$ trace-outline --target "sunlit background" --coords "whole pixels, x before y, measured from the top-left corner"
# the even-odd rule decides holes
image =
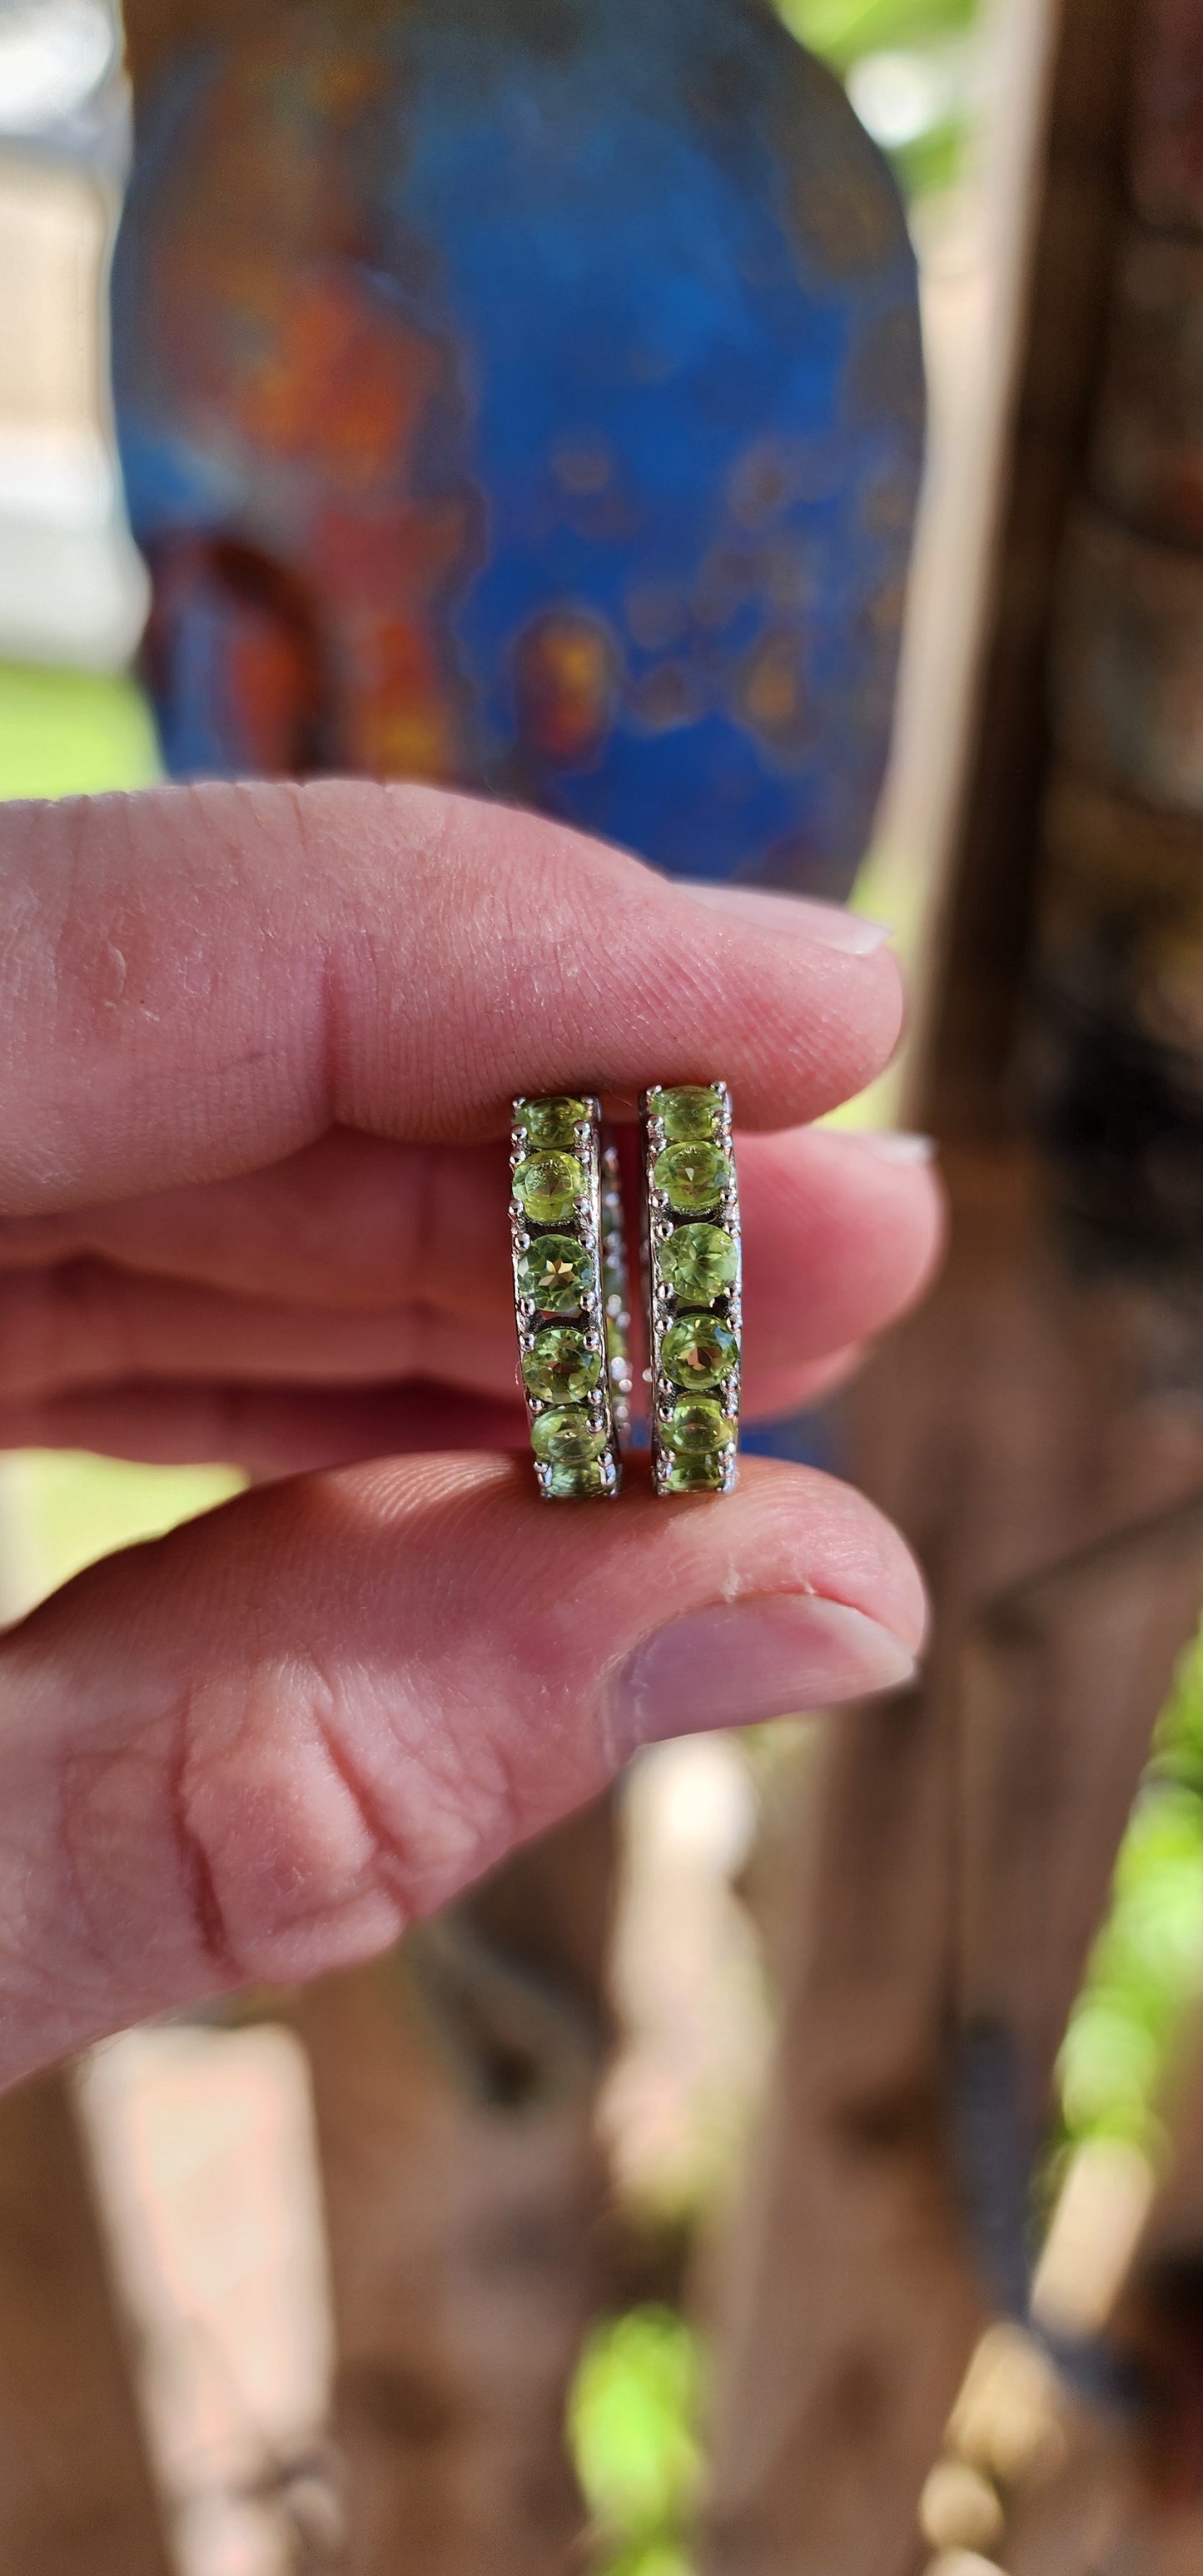
[[[284,2576],[321,2408],[328,2352],[317,2197],[301,2054],[280,2030],[141,2033],[97,2052],[81,2083],[122,2278],[136,2326],[148,2420],[187,2576]],[[146,582],[124,521],[109,421],[103,320],[105,271],[129,144],[118,34],[102,0],[0,0],[0,794],[9,797],[136,787],[157,775],[153,727],[129,668],[146,607]],[[754,1920],[757,1861],[805,1792],[809,1733],[803,1726],[662,1748],[637,1765],[627,1800],[627,1876],[616,1969],[624,2036],[604,2106],[621,2186],[642,2224],[669,2245],[702,2241],[729,2197],[771,2039],[772,2003]],[[921,940],[940,751],[924,709],[939,704],[958,557],[974,515],[973,438],[988,340],[994,250],[984,212],[992,29],[966,0],[782,0],[789,27],[832,62],[906,187],[920,256],[933,419],[930,471],[906,652],[899,740],[878,834],[858,893],[914,953]],[[1046,2179],[1054,2222],[1042,2278],[1048,2312],[1089,2324],[1137,2229],[1158,2149],[1157,2084],[1180,2017],[1203,1985],[1203,1660],[1186,1665],[1120,1859],[1113,1906],[1062,2055],[1062,2120]],[[609,2576],[688,2576],[687,2511],[697,2482],[705,2358],[669,2299],[635,2307],[597,2332],[572,2405],[575,2449]],[[0,1470],[0,1588],[11,1615],[93,1556],[218,1499],[234,1480],[217,1472],[154,1471],[65,1456],[26,1456]],[[996,2487],[1019,2448],[1053,2438],[1040,2359],[1010,2329],[987,2339],[924,2502],[932,2550],[958,2540],[987,2553],[999,2526]],[[854,1114],[888,1116],[884,1092]]]

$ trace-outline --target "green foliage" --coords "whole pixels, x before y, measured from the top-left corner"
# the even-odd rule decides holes
[[[679,2314],[664,2306],[644,2305],[599,2326],[588,2344],[579,2369],[569,2416],[573,2451],[592,2520],[603,2576],[692,2576],[684,2531],[697,2482],[699,2459],[697,2429],[699,2368],[696,2338]]]
[[[773,0],[790,32],[845,77],[870,55],[895,54],[919,63],[961,56],[978,14],[978,0]],[[888,152],[906,194],[914,198],[950,186],[958,174],[966,131],[965,105],[954,84],[952,96],[919,133]]]
[[[1185,2010],[1203,1991],[1203,1634],[1185,1657],[1156,1738],[1154,1752],[1119,1855],[1109,1916],[1095,1947],[1087,1979],[1074,2011],[1062,2054],[1061,2081],[1064,2126],[1071,2139],[1118,2134],[1148,2145],[1156,2134],[1156,2089]]]
[[[923,48],[960,36],[972,26],[977,12],[977,0],[777,0],[780,14],[793,33],[812,50],[843,73],[865,55],[882,50]]]
[[[152,724],[144,698],[132,681],[83,672],[0,665],[0,798],[57,796],[145,786],[161,775]]]

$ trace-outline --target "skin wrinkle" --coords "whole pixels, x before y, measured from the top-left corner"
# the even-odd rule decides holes
[[[304,1646],[291,1649],[285,1668],[270,1653],[251,1661],[241,1678],[241,1719],[219,1746],[206,1741],[212,1719],[201,1703],[211,1692],[189,1694],[189,1734],[180,1756],[176,1797],[186,1848],[197,1855],[222,1950],[232,1963],[234,1984],[273,1974],[281,1946],[302,1932],[335,1927],[378,1888],[381,1841],[355,1781],[335,1759],[320,1705],[331,1689],[318,1659]],[[293,1772],[302,1789],[299,1805],[276,1801],[277,1838],[270,1848],[271,1867],[265,1881],[288,1889],[288,1903],[263,1903],[253,1864],[240,1868],[236,1884],[240,1900],[248,1897],[247,1918],[236,1931],[222,1881],[228,1877],[228,1854],[213,1847],[210,1813],[222,1814],[224,1785],[232,1782],[235,1806],[257,1784],[263,1754],[284,1756],[291,1746]],[[354,1863],[348,1885],[345,1862],[331,1855],[331,1883],[321,1885],[321,1849],[337,1819],[315,1791],[303,1750],[315,1746],[332,1783],[349,1803],[371,1857]],[[228,1698],[232,1676],[223,1678],[222,1697]],[[226,1818],[232,1818],[231,1801],[224,1797]],[[186,1880],[183,1893],[192,1896],[192,1880]]]
[[[34,872],[27,876],[4,869],[1,881],[5,898],[10,901],[14,882],[20,906],[19,918],[13,923],[11,939],[6,943],[6,987],[0,1007],[0,1029],[16,1037],[27,1010],[51,1031],[58,1029],[60,1014],[59,956],[70,883],[70,867],[55,926],[49,924],[49,935],[38,935],[47,910],[47,889]],[[53,1192],[58,1171],[58,1158],[48,1150],[48,1140],[37,1160],[38,1191]],[[10,1068],[10,1045],[4,1047],[5,1092],[21,1091],[20,1046],[17,1042],[18,1065]],[[7,1122],[0,1118],[0,1185],[4,1185],[9,1167]],[[16,966],[15,989],[12,989],[11,967]]]
[[[525,1411],[426,1382],[371,1386],[332,1395],[327,1389],[283,1384],[272,1390],[162,1379],[137,1381],[22,1406],[0,1405],[0,1444],[18,1447],[99,1448],[109,1455],[152,1463],[228,1466],[233,1457],[250,1473],[276,1477],[365,1462],[389,1451],[422,1456],[441,1449],[525,1451],[528,1435]]]
[[[418,1305],[376,1312],[279,1306],[274,1299],[244,1299],[218,1291],[192,1291],[185,1282],[146,1285],[134,1273],[126,1283],[110,1265],[81,1262],[27,1277],[16,1293],[0,1284],[0,1398],[43,1396],[111,1383],[203,1373],[208,1352],[232,1382],[358,1389],[416,1377],[423,1358],[441,1376],[488,1395],[513,1381],[512,1333],[480,1332],[463,1348],[456,1320]]]
[[[395,1892],[408,1920],[422,1919],[432,1913],[537,1828],[524,1815],[513,1769],[505,1760],[501,1741],[485,1744],[454,1737],[455,1759],[450,1736],[442,1731],[445,1712],[440,1711],[440,1741],[408,1749],[405,1768],[413,1780],[413,1804],[417,1821],[404,1839],[394,1824],[387,1829],[386,1852],[397,1852]]]
[[[42,1363],[41,1378],[50,1385],[72,1385],[74,1353],[81,1345],[100,1345],[89,1351],[89,1374],[100,1379],[119,1379],[138,1373],[138,1334],[130,1329],[130,1317],[121,1300],[103,1294],[103,1284],[84,1264],[69,1264],[47,1275],[47,1290],[40,1317],[36,1299],[33,1304],[35,1343],[32,1363],[27,1359],[24,1373],[27,1386],[31,1373],[37,1381],[36,1327],[40,1319],[47,1335],[48,1352]],[[5,1352],[0,1359],[0,1382],[7,1388],[9,1381],[9,1361]],[[4,1300],[0,1296],[0,1318],[5,1315]]]
[[[239,1965],[232,1947],[209,1857],[202,1838],[194,1832],[188,1810],[187,1781],[195,1688],[190,1680],[180,1693],[167,1786],[168,1809],[185,1905],[202,1958],[220,1985],[238,1983]]]
[[[0,1845],[0,1893],[4,1905],[0,1921],[0,2033],[15,2016],[2,2002],[6,1984],[14,1995],[46,1996],[52,2003],[61,1996],[61,1974],[40,1936],[46,1890],[46,1871],[32,1855],[28,1810],[20,1817],[24,1831],[21,1845],[14,1851]],[[62,1925],[64,1910],[56,1905],[56,1922]],[[18,1783],[18,1797],[24,1781]]]
[[[120,1783],[141,1772],[153,1785],[163,1780],[163,1762],[153,1754],[141,1755],[135,1747],[122,1743],[114,1748],[78,1748],[53,1755],[56,1811],[56,1845],[75,1922],[74,1956],[95,1962],[102,1988],[128,1964],[128,1937],[122,1942],[122,1925],[106,1927],[106,1894],[97,1902],[89,1882],[95,1877],[97,1858],[112,1859],[108,1832],[96,1830],[104,1789],[114,1780]],[[61,1946],[61,1911],[56,1888],[55,1945]],[[153,1797],[146,1802],[148,1811],[153,1808]],[[203,1945],[200,1958],[208,1965]]]
[[[304,1649],[305,1664],[321,1685],[320,1691],[309,1701],[310,1715],[328,1761],[359,1815],[375,1855],[375,1874],[382,1892],[391,1897],[398,1907],[398,1938],[413,1910],[405,1894],[411,1866],[397,1828],[381,1811],[372,1785],[351,1758],[347,1748],[341,1741],[336,1720],[340,1693],[312,1641]]]

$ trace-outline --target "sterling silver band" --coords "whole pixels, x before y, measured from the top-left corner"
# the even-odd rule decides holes
[[[644,1192],[644,1264],[649,1362],[650,1430],[654,1490],[658,1496],[731,1492],[736,1481],[742,1347],[741,1238],[729,1091],[724,1083],[653,1089],[641,1101]]]
[[[631,1322],[629,1268],[618,1153],[603,1129],[601,1148],[601,1247],[606,1349],[613,1423],[620,1445],[625,1443],[630,1433],[633,1371],[630,1349]]]
[[[545,1500],[616,1496],[622,1479],[617,1429],[629,1416],[630,1380],[626,1268],[616,1164],[603,1154],[599,1101],[590,1095],[515,1099],[511,1145],[511,1224],[520,1375],[526,1398],[536,1478]]]

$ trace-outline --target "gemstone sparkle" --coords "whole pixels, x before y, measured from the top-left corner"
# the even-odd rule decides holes
[[[653,1186],[665,1192],[673,1211],[688,1214],[703,1212],[715,1204],[732,1177],[732,1167],[728,1156],[716,1144],[703,1142],[685,1142],[667,1146],[656,1158],[652,1172]]]
[[[552,1499],[583,1499],[598,1495],[606,1490],[605,1472],[601,1460],[592,1460],[581,1464],[555,1464],[549,1469],[545,1490]]]
[[[712,1316],[702,1314],[677,1321],[665,1333],[661,1347],[662,1365],[667,1376],[676,1384],[687,1389],[709,1389],[721,1382],[736,1366],[739,1353],[738,1338],[728,1327]]]
[[[521,1161],[512,1175],[513,1190],[529,1219],[536,1224],[556,1224],[571,1214],[576,1201],[587,1187],[583,1165],[575,1155],[547,1150]]]
[[[523,1103],[515,1112],[515,1122],[533,1149],[573,1148],[575,1141],[575,1127],[588,1116],[588,1104],[585,1099],[573,1096],[549,1096]]]
[[[606,1448],[606,1433],[592,1424],[588,1414],[582,1407],[571,1406],[551,1410],[536,1417],[531,1427],[531,1440],[535,1455],[541,1460],[566,1466],[582,1466],[600,1458]]]
[[[695,1398],[683,1398],[674,1403],[670,1416],[659,1426],[662,1445],[677,1453],[694,1455],[714,1452],[729,1444],[736,1437],[736,1425],[723,1411],[721,1404],[713,1397],[700,1396]]]
[[[684,1086],[655,1091],[649,1095],[648,1112],[662,1121],[666,1139],[669,1143],[714,1138],[720,1112],[720,1099],[712,1087]]]
[[[519,1257],[517,1272],[519,1292],[547,1313],[569,1313],[579,1308],[593,1281],[593,1266],[588,1247],[565,1234],[549,1234],[532,1242]]]
[[[526,1386],[534,1396],[542,1401],[561,1405],[580,1401],[594,1391],[601,1379],[601,1360],[598,1353],[590,1348],[582,1331],[571,1326],[545,1326],[537,1335],[531,1348],[522,1354],[522,1372]]]
[[[660,1269],[667,1284],[677,1298],[689,1305],[708,1305],[734,1284],[739,1264],[735,1240],[727,1230],[711,1223],[697,1222],[678,1226],[663,1244],[660,1253]]]
[[[671,1493],[717,1492],[722,1490],[727,1465],[721,1454],[707,1453],[703,1454],[679,1454],[673,1458],[665,1480],[665,1490]]]

